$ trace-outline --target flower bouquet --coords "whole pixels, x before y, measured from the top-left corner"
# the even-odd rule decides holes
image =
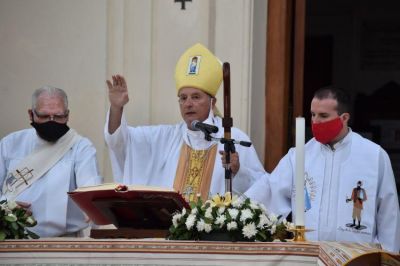
[[[167,238],[171,240],[214,240],[237,241],[255,241],[270,242],[278,239],[285,242],[289,235],[288,230],[293,228],[293,225],[285,220],[280,220],[281,216],[276,216],[272,214],[268,214],[264,206],[249,199],[242,199],[235,196],[232,198],[230,193],[226,193],[225,196],[217,195],[208,200],[204,203],[198,195],[196,202],[190,202],[191,210],[185,208],[180,212],[173,215],[172,222]]]
[[[7,239],[23,239],[32,238],[36,239],[40,237],[26,228],[28,227],[32,227],[37,224],[36,220],[23,208],[19,206],[13,201],[7,202],[7,200],[2,200],[0,203],[0,241]]]

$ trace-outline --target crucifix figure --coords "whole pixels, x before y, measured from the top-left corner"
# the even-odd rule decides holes
[[[180,2],[181,4],[181,10],[185,10],[186,9],[185,6],[186,2],[192,2],[192,0],[174,0],[175,3]]]
[[[26,167],[21,170],[16,169],[17,176],[14,176],[11,172],[9,175],[6,179],[3,185],[3,192],[4,194],[7,190],[9,192],[13,192],[24,184],[27,186],[29,185],[28,181],[32,178],[33,178],[32,171],[33,173],[33,169],[29,169]]]
[[[187,186],[184,190],[182,194],[183,194],[188,201],[189,201],[191,196],[194,192],[193,187],[191,186]]]
[[[24,168],[20,171],[17,169],[16,171],[19,176],[18,177],[22,179],[27,186],[28,184],[28,182],[27,181],[33,177],[32,173],[33,169],[30,169],[30,170],[26,167]],[[26,177],[28,178],[25,178]]]

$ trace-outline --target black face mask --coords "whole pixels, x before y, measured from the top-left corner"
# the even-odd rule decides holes
[[[37,133],[39,137],[49,142],[54,142],[56,141],[68,132],[69,128],[66,124],[56,123],[58,122],[53,121],[49,121],[44,123],[39,123],[33,122],[32,121],[31,126],[35,128]]]

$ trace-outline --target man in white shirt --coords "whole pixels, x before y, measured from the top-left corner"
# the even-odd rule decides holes
[[[398,199],[393,171],[388,154],[378,145],[360,136],[348,127],[348,122],[350,118],[349,107],[349,96],[341,90],[333,88],[327,88],[317,90],[311,103],[312,129],[314,137],[305,146],[305,186],[309,196],[311,208],[305,212],[305,224],[306,228],[315,230],[306,234],[307,239],[312,240],[367,242],[380,243],[385,250],[398,252],[400,247],[400,217]],[[264,203],[270,211],[287,216],[294,208],[295,204],[294,199],[295,151],[293,147],[281,160],[270,176],[266,175],[244,194],[250,197]],[[357,181],[362,181],[364,191],[368,191],[368,200],[363,202],[362,220],[359,228],[352,225],[349,220],[353,212],[353,207],[345,202]]]
[[[185,52],[178,61],[175,72],[176,90],[181,114],[184,121],[175,125],[160,125],[131,127],[127,125],[123,113],[123,107],[128,101],[127,85],[123,76],[115,75],[111,81],[107,81],[109,91],[110,107],[105,128],[105,138],[109,148],[115,182],[173,188],[185,196],[187,200],[193,200],[199,192],[203,199],[207,199],[210,194],[225,193],[225,170],[216,154],[217,150],[223,150],[223,144],[206,140],[203,132],[192,129],[192,122],[197,120],[213,127],[218,128],[218,132],[209,135],[218,138],[223,137],[223,129],[221,119],[215,112],[216,95],[222,80],[222,66],[219,60],[206,48],[200,44],[196,44]],[[236,153],[232,153],[230,167],[234,176],[233,181],[233,190],[237,193],[242,193],[247,190],[254,181],[265,173],[263,168],[253,147],[245,147],[236,145]],[[249,141],[248,136],[237,128],[232,128],[232,138],[236,140]],[[197,60],[197,70],[194,72],[189,68],[195,56]],[[167,109],[171,104],[165,103]]]
[[[89,140],[79,135],[67,126],[69,115],[67,95],[63,90],[48,85],[35,91],[32,97],[32,108],[27,111],[33,128],[21,130],[10,134],[0,141],[0,195],[2,200],[15,201],[31,212],[37,221],[37,225],[29,229],[41,237],[54,237],[66,235],[77,237],[88,224],[84,215],[77,205],[68,197],[67,192],[72,191],[78,187],[99,184],[102,180],[99,175],[95,148]]]

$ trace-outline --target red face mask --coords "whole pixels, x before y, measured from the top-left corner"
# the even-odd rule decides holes
[[[343,127],[343,124],[340,118],[341,117],[338,117],[334,119],[326,122],[318,123],[313,123],[312,121],[312,133],[316,140],[323,144],[326,144],[330,142],[336,137],[338,136]]]

